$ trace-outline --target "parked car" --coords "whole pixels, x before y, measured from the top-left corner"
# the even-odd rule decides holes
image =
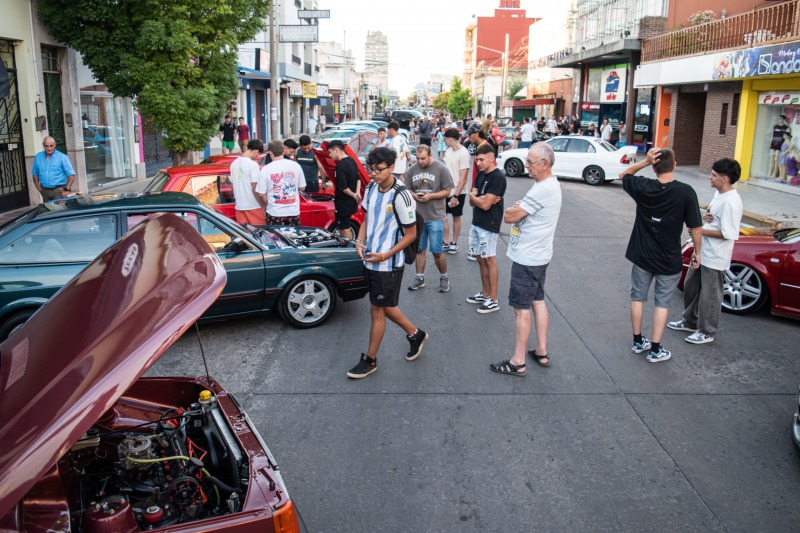
[[[0,381],[4,390],[0,402],[0,437],[4,445],[0,460],[0,522],[4,532],[69,531],[80,533],[158,531],[209,532],[306,531],[272,453],[237,400],[211,377],[142,378],[146,370],[214,303],[226,282],[225,269],[209,245],[191,226],[174,215],[160,215],[141,223],[86,267],[8,339],[0,345]]]
[[[731,266],[726,273],[723,288],[722,309],[733,314],[745,314],[755,312],[769,301],[771,314],[797,319],[800,319],[800,229],[788,228],[775,231],[758,232],[751,229],[743,229],[739,238],[734,244]],[[682,289],[694,248],[693,243],[689,239],[683,246],[683,272],[678,287]]]
[[[417,122],[425,116],[421,112],[414,110],[394,110],[391,114],[391,121],[397,121],[400,127],[404,129],[408,129],[411,118],[414,118]]]
[[[607,181],[612,181],[618,179],[619,174],[628,166],[635,162],[636,146],[627,146],[619,149],[600,139],[589,136],[556,136],[545,141],[552,147],[555,153],[555,163],[552,171],[559,177],[581,178],[591,185],[600,185]],[[527,156],[528,149],[514,149],[504,151],[498,155],[497,162],[498,167],[503,168],[509,177],[519,176],[525,174],[524,161]]]
[[[222,295],[203,315],[203,319],[218,320],[277,310],[289,324],[301,328],[319,326],[330,317],[336,307],[337,296],[347,301],[363,297],[367,290],[362,263],[356,254],[353,242],[319,228],[289,227],[245,228],[206,207],[194,197],[182,193],[128,194],[85,196],[53,201],[36,207],[0,228],[0,325],[0,341],[24,322],[61,287],[124,234],[151,214],[159,212],[177,213],[193,226],[217,253],[228,273],[228,282]]]

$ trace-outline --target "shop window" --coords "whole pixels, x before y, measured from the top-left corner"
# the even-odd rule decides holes
[[[722,105],[720,125],[719,134],[724,135],[726,134],[726,130],[728,115],[728,103],[723,103]]]
[[[738,126],[738,118],[740,103],[740,93],[734,93],[733,96],[731,108],[731,119],[730,126]]]

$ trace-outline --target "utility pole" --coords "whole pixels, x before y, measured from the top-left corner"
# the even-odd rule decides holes
[[[275,33],[275,2],[273,1],[270,5],[269,25],[270,41],[270,89],[269,93],[270,121],[270,132],[269,141],[280,138],[278,122],[278,89],[279,85],[277,53],[278,55],[278,38]]]
[[[347,64],[346,41],[346,30],[343,34],[343,87],[342,91],[343,101],[344,110],[341,122],[344,122],[347,116]],[[341,104],[340,106],[340,112],[341,110]]]
[[[505,35],[505,47],[503,57],[501,89],[501,93],[499,109],[496,112],[496,118],[501,115],[502,111],[502,104],[506,96],[507,87],[508,69],[509,40],[509,35],[507,32]]]

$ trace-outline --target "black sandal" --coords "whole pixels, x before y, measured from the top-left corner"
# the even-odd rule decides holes
[[[537,355],[535,350],[529,350],[528,355],[539,365],[543,367],[550,367],[550,359],[549,354],[541,355]],[[547,363],[543,362],[544,359],[547,359]]]
[[[493,371],[498,373],[511,375],[519,377],[524,377],[526,374],[525,365],[515,365],[509,362],[511,361],[508,360],[490,364],[490,369]]]

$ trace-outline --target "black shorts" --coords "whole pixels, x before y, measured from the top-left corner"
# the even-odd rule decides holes
[[[287,226],[300,226],[300,216],[273,216],[267,213],[266,216],[266,225]]]
[[[509,290],[509,304],[512,308],[519,309],[526,309],[530,307],[533,301],[540,301],[544,300],[544,287],[546,276],[546,270],[548,265],[532,266],[527,266],[512,262],[510,289]]]
[[[337,228],[341,230],[346,230],[351,228],[351,218],[354,213],[348,211],[342,212],[337,211],[335,214],[335,219],[334,223],[330,229]]]
[[[465,202],[466,194],[460,194],[455,196],[458,201],[458,205],[452,209],[450,206],[450,199],[447,200],[446,205],[446,214],[451,214],[455,217],[461,217],[463,214],[463,210]]]
[[[401,290],[404,269],[398,269],[388,272],[376,271],[366,268],[365,269],[369,287],[369,298],[371,304],[380,307],[397,307],[399,303],[399,298]]]
[[[431,146],[431,138],[420,138],[420,144],[423,145]]]

